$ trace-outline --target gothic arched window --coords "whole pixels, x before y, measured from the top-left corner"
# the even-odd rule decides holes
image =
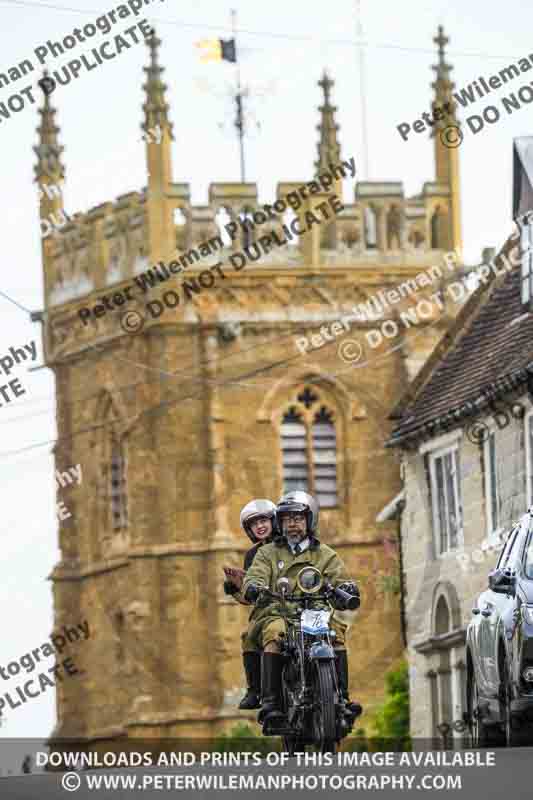
[[[377,248],[377,219],[375,210],[370,206],[366,206],[364,210],[364,226],[366,249],[373,249]]]
[[[253,209],[245,207],[239,216],[239,218],[242,228],[242,244],[243,248],[250,247],[254,240],[253,230],[254,232]]]
[[[401,245],[401,214],[397,205],[392,205],[387,215],[387,245],[389,249],[399,249]]]
[[[226,229],[227,225],[234,221],[234,216],[230,209],[224,206],[222,206],[216,210],[215,217],[215,223],[217,227],[219,235],[223,243],[224,247],[230,246],[236,235],[230,236]]]
[[[431,249],[437,249],[441,246],[440,239],[440,223],[441,215],[440,208],[437,207],[434,213],[431,218],[430,226],[431,228]]]
[[[110,479],[110,484],[111,524],[114,531],[125,529],[128,525],[127,502],[125,468],[125,462],[123,446],[115,440],[113,440],[111,452]]]
[[[318,396],[307,386],[298,396],[297,403],[291,406],[282,417],[281,431],[281,439],[283,470],[283,492],[301,490],[314,494],[322,508],[337,507],[336,433],[333,413],[318,402]]]
[[[441,595],[438,601],[435,614],[435,631],[436,635],[442,635],[448,633],[450,629],[450,612],[445,597]]]

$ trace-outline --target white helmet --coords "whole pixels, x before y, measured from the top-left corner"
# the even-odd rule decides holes
[[[307,522],[307,534],[311,536],[318,537],[319,504],[312,495],[300,490],[290,492],[282,496],[278,503],[277,510],[278,522],[283,513],[291,513],[300,512],[305,513]]]
[[[273,534],[276,530],[276,505],[271,501],[267,499],[256,499],[245,505],[241,511],[240,516],[240,522],[241,526],[251,541],[255,543],[256,540],[251,530],[250,524],[256,519],[260,517],[266,517],[272,520],[272,524]]]

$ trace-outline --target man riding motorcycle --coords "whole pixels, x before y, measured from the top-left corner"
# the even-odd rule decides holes
[[[259,719],[264,722],[271,715],[281,713],[281,678],[283,658],[280,653],[279,634],[285,632],[285,621],[281,615],[277,600],[266,595],[262,590],[276,591],[278,578],[286,577],[290,580],[292,593],[300,593],[295,584],[296,573],[306,565],[317,567],[334,588],[340,588],[353,596],[360,597],[355,581],[351,580],[342,561],[331,547],[320,543],[318,529],[318,504],[314,497],[302,491],[295,491],[282,496],[277,507],[277,516],[280,532],[271,543],[261,548],[245,577],[242,591],[244,599],[255,604],[250,620],[249,636],[263,651],[262,670],[263,704]],[[345,645],[345,632],[347,626],[333,616],[331,620],[331,628],[335,631],[336,671],[340,691],[345,699],[348,712],[355,718],[363,711],[359,703],[350,703],[348,693],[348,663]],[[338,600],[331,600],[335,607],[340,610],[344,608]]]

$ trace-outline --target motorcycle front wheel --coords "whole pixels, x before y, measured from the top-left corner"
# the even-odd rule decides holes
[[[330,661],[316,661],[313,682],[313,721],[314,743],[317,750],[322,753],[336,753],[337,737],[335,711],[335,691],[334,664]]]
[[[294,733],[293,735],[286,735],[282,736],[282,746],[284,752],[288,753],[289,757],[294,757],[296,753],[305,752],[305,746],[302,739],[298,734]],[[287,679],[286,671],[284,670],[282,682],[282,687],[283,709],[285,714],[288,715],[289,707],[289,696],[286,685]]]

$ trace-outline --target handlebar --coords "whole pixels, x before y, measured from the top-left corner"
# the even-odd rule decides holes
[[[360,604],[360,599],[359,595],[353,595],[339,588],[337,588],[332,591],[339,599],[343,601],[346,610],[354,610],[358,608]]]
[[[330,601],[333,595],[338,599],[342,601],[344,608],[348,610],[353,610],[359,607],[360,603],[360,599],[358,595],[353,595],[339,588],[333,588],[330,584],[326,584],[326,592],[322,594],[297,594],[277,593],[267,588],[260,589],[252,600],[255,603],[260,595],[269,597],[284,602],[298,602],[302,603],[311,600]]]
[[[321,594],[286,594],[276,593],[264,588],[261,592],[273,598],[283,600],[290,602],[303,602],[307,600],[329,600],[331,597],[331,593]]]

